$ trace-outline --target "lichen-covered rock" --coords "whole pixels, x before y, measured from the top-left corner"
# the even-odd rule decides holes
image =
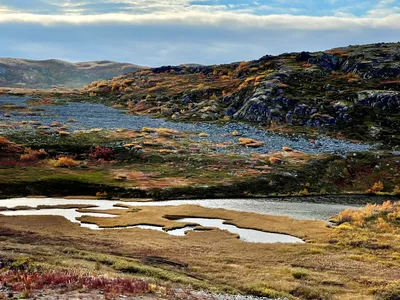
[[[394,91],[383,91],[369,90],[367,91],[362,91],[358,93],[358,99],[356,103],[360,105],[368,106],[377,108],[381,109],[385,111],[396,112],[400,112],[400,92]]]
[[[236,119],[239,119],[257,122],[269,121],[272,119],[283,119],[282,115],[278,110],[276,106],[282,103],[283,98],[282,94],[282,90],[279,88],[278,81],[274,80],[269,80],[264,82],[254,90],[253,95],[246,100],[245,99],[243,106],[232,116]]]

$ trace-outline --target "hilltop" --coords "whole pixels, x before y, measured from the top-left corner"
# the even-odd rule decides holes
[[[377,44],[344,47],[318,52],[287,53],[275,56],[266,55],[258,60],[211,66],[191,65],[170,66],[136,71],[107,80],[97,81],[89,84],[83,90],[92,101],[121,106],[130,110],[131,114],[150,114],[158,117],[186,121],[225,121],[236,120],[260,124],[272,130],[303,132],[322,132],[350,139],[380,141],[393,145],[400,144],[400,110],[400,43],[381,43]]]
[[[41,60],[40,61],[15,58],[0,58],[0,87],[21,88],[34,88],[47,89],[55,87],[60,88],[79,88],[93,81],[109,78],[126,73],[133,72],[145,67],[127,63],[121,63],[110,61],[97,61],[73,63],[55,59]]]

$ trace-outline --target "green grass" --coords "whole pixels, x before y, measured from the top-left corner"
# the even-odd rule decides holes
[[[50,180],[57,181],[79,181],[87,183],[108,184],[113,183],[115,186],[117,182],[112,180],[107,170],[92,170],[53,168],[34,167],[30,166],[28,167],[16,167],[0,168],[0,182],[5,183],[34,182]]]
[[[310,274],[309,273],[307,269],[300,268],[296,268],[291,271],[291,275],[296,279],[303,279],[308,278],[306,277]]]

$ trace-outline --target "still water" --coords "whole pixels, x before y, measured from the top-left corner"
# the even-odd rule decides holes
[[[357,209],[359,205],[349,205],[326,203],[316,203],[300,201],[294,201],[298,198],[292,198],[292,201],[257,199],[230,199],[208,200],[179,200],[156,202],[127,202],[103,200],[50,198],[16,198],[10,199],[0,200],[0,206],[5,210],[0,213],[9,216],[48,215],[53,215],[62,216],[72,222],[80,223],[80,226],[95,230],[103,230],[94,224],[81,223],[78,219],[83,216],[108,217],[117,217],[119,216],[104,213],[78,212],[76,208],[51,208],[51,206],[64,205],[85,205],[92,206],[99,210],[116,209],[125,209],[115,205],[121,204],[132,206],[174,206],[188,204],[194,204],[209,208],[220,208],[238,211],[251,212],[262,214],[287,216],[298,219],[310,219],[327,221],[330,217],[347,208]],[[224,220],[216,219],[188,218],[178,220],[187,223],[192,223],[193,225],[178,229],[168,231],[164,231],[162,227],[143,225],[132,226],[113,229],[139,228],[163,231],[171,235],[180,236],[184,236],[188,230],[195,230],[195,224],[206,227],[212,227],[222,229],[239,235],[240,239],[246,242],[274,243],[278,242],[287,243],[298,243],[303,241],[291,236],[280,234],[270,233],[257,230],[239,228],[232,225],[224,224]],[[16,208],[25,206],[24,210],[15,210]],[[39,206],[47,206],[43,210]]]

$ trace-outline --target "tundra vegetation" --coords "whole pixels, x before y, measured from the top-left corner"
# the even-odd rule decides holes
[[[121,294],[171,298],[203,299],[210,296],[195,290],[295,299],[374,299],[391,300],[400,298],[400,203],[399,122],[400,118],[399,63],[399,43],[353,46],[316,53],[297,53],[267,56],[254,61],[212,66],[186,66],[143,69],[110,79],[93,82],[80,90],[64,91],[5,89],[1,93],[31,97],[22,106],[0,102],[0,198],[40,195],[47,196],[89,196],[95,199],[127,199],[143,198],[153,200],[292,196],[307,197],[319,195],[355,194],[380,196],[377,201],[359,210],[346,210],[332,217],[332,222],[295,220],[288,218],[190,206],[168,207],[128,207],[123,210],[110,210],[116,218],[82,217],[81,221],[98,225],[105,230],[91,230],[56,216],[0,216],[0,298],[9,296],[34,297],[52,289],[73,298],[73,292],[102,293],[111,300]],[[110,129],[104,128],[77,129],[79,118],[74,116],[54,121],[47,107],[60,107],[73,102],[100,103],[120,109],[132,115],[149,115],[178,122],[197,122],[201,124],[239,124],[229,135],[230,141],[213,139],[209,132],[179,130],[173,126]],[[239,227],[286,234],[303,239],[305,244],[267,244],[245,243],[229,232],[217,229],[189,232],[183,237],[171,236],[163,232],[133,228],[117,230],[111,228],[146,224],[161,226],[168,229],[185,227],[178,219],[185,217],[219,218]],[[300,137],[317,149],[320,135],[370,145],[371,149],[341,153],[333,151],[308,152],[285,145],[280,149],[268,152],[259,151],[269,143],[260,137],[249,136],[240,128],[244,124],[296,138]],[[81,212],[97,212],[94,207],[74,205]],[[29,119],[32,115],[43,117],[40,121]]]

